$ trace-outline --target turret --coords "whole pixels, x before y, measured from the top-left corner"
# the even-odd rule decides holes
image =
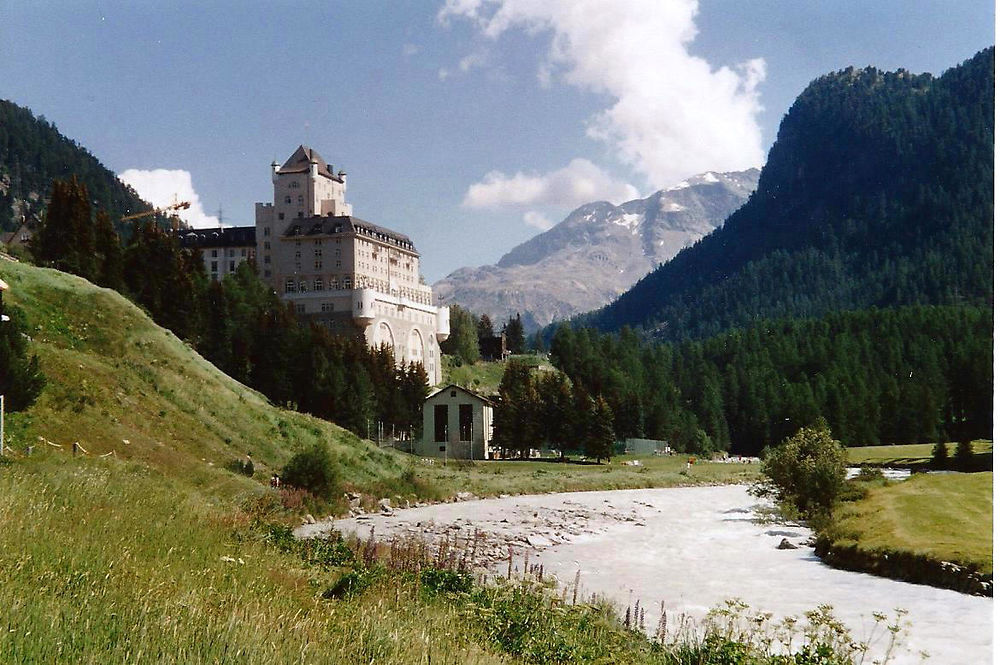
[[[450,309],[447,307],[439,307],[437,313],[436,340],[437,338],[438,343],[445,341],[450,335]]]

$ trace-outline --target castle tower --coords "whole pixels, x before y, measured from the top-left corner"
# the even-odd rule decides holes
[[[346,173],[332,169],[315,150],[301,144],[282,166],[272,162],[273,203],[256,203],[257,264],[261,275],[283,299],[293,303],[297,314],[340,334],[363,334],[370,346],[389,344],[398,363],[417,362],[423,364],[432,386],[441,381],[439,342],[449,335],[448,309],[435,307],[431,290],[419,277],[419,254],[407,236],[354,217],[350,204],[346,203]]]

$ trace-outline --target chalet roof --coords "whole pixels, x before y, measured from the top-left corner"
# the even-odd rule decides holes
[[[412,241],[405,235],[352,216],[315,215],[311,217],[292,220],[283,233],[284,237],[327,235],[352,232],[359,235],[372,237],[398,246],[412,252],[416,252]]]
[[[189,248],[234,247],[256,247],[256,241],[255,226],[242,227],[207,228],[203,229],[182,229],[173,232],[179,240],[182,247]]]
[[[449,384],[431,393],[425,398],[425,402],[442,393],[449,390],[459,390],[484,403],[490,406],[494,406],[494,403],[490,399],[479,394],[467,388],[454,384]]]
[[[320,154],[308,146],[300,145],[278,170],[278,174],[308,173],[313,162],[317,164],[318,172],[323,175],[339,182],[343,182],[343,178],[338,174],[334,174],[331,166],[327,164]]]

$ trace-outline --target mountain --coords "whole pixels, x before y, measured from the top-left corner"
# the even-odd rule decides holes
[[[141,199],[133,189],[123,183],[84,148],[62,134],[42,116],[36,118],[31,111],[6,100],[0,100],[0,231],[14,230],[23,216],[41,215],[54,178],[67,179],[74,174],[87,187],[89,195],[96,207],[106,209],[113,219],[133,212],[149,210],[151,206]]]
[[[496,265],[459,269],[435,284],[433,289],[442,303],[456,303],[499,322],[520,311],[528,331],[608,303],[651,270],[714,229],[746,199],[757,184],[758,168],[740,172],[700,174],[644,199],[630,201],[618,206],[603,201],[582,205],[554,227],[517,246],[501,258]]]
[[[939,76],[850,68],[818,78],[798,97],[783,120],[754,195],[719,228],[640,281],[614,303],[576,320],[577,324],[611,331],[626,325],[644,329],[647,336],[670,340],[701,338],[767,318],[810,317],[841,310],[921,304],[993,304],[993,223],[994,51],[992,47]]]

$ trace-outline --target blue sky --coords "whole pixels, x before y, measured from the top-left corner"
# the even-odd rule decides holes
[[[118,173],[126,173],[160,196],[200,197],[202,224],[221,207],[226,224],[253,224],[253,202],[270,200],[269,162],[286,159],[301,142],[313,146],[332,164],[348,171],[348,197],[357,216],[409,234],[421,252],[423,273],[431,283],[458,267],[495,262],[504,252],[561,219],[575,206],[596,199],[620,201],[647,194],[701,171],[744,168],[762,163],[785,111],[811,79],[850,65],[939,73],[994,42],[994,4],[986,1],[779,2],[772,0],[439,0],[435,2],[57,2],[6,0],[0,6],[0,95],[45,116]]]

